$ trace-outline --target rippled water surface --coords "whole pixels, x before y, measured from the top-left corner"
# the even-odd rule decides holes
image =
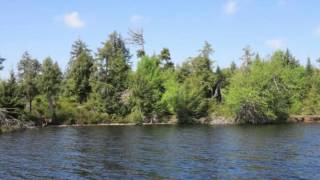
[[[294,124],[290,125],[242,126],[152,126],[140,127],[136,126],[116,127],[78,127],[62,128],[52,127],[5,134],[0,135],[0,179],[136,179],[276,179],[320,179],[320,124]]]

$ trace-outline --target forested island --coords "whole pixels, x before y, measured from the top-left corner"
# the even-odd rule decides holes
[[[180,65],[175,65],[170,56],[170,50],[164,47],[159,54],[147,55],[144,49],[144,39],[142,31],[130,31],[129,41],[116,32],[111,33],[108,38],[97,51],[92,51],[82,40],[78,40],[73,43],[68,66],[63,73],[57,62],[49,57],[40,62],[27,52],[24,53],[17,67],[17,72],[11,72],[9,78],[0,81],[0,130],[4,131],[36,125],[73,125],[123,123],[141,124],[146,123],[202,123],[218,120],[224,123],[250,123],[255,124],[284,122],[292,115],[318,115],[320,110],[320,70],[313,65],[308,57],[306,65],[302,65],[288,50],[284,51],[278,50],[266,58],[261,58],[257,52],[253,52],[249,46],[243,49],[243,55],[238,66],[233,62],[230,67],[220,68],[212,57],[213,47],[206,41],[197,56],[189,58]],[[137,68],[133,70],[131,62],[132,56],[138,56]],[[138,50],[136,53],[129,53],[129,44],[135,44]],[[0,65],[6,59],[1,58]]]

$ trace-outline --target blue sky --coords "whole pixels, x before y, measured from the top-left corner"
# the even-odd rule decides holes
[[[319,11],[320,1],[314,0],[303,1],[299,0],[199,0],[195,1],[179,0],[163,0],[159,1],[141,0],[99,0],[56,0],[52,1],[34,0],[0,0],[0,56],[6,57],[5,68],[0,74],[2,78],[6,77],[9,71],[15,68],[23,52],[27,50],[34,57],[41,61],[48,56],[54,58],[64,70],[69,58],[69,54],[72,42],[79,38],[86,42],[93,51],[101,46],[101,42],[106,40],[110,32],[116,30],[126,37],[129,28],[144,28],[147,53],[151,54],[159,52],[164,47],[169,47],[174,62],[179,64],[188,57],[195,56],[205,40],[211,43],[215,50],[213,58],[220,67],[227,67],[233,59],[237,64],[241,64],[239,59],[241,55],[243,46],[250,45],[254,51],[259,52],[262,57],[266,57],[276,49],[283,49],[288,48],[304,63],[307,56],[311,57],[314,63],[316,58],[320,57],[320,15]],[[136,64],[136,58],[131,60]],[[133,54],[135,49],[131,48]]]

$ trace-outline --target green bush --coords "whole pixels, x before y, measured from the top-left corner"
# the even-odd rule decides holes
[[[144,117],[142,112],[139,108],[135,107],[134,107],[131,113],[126,117],[127,121],[127,122],[140,124],[144,122]]]
[[[226,103],[231,109],[234,116],[238,116],[238,120],[248,122],[257,121],[256,123],[268,121],[272,122],[285,120],[293,109],[291,108],[298,106],[297,102],[301,101],[301,94],[303,93],[304,83],[304,79],[303,74],[305,70],[301,67],[294,67],[283,65],[282,59],[277,56],[273,56],[270,60],[262,62],[258,61],[254,62],[247,71],[239,71],[231,78],[228,92],[226,95]],[[250,114],[253,116],[246,116]]]

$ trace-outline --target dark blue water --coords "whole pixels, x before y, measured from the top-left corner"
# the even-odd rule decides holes
[[[320,124],[293,124],[288,125],[244,126],[187,126],[181,127],[177,126],[117,127],[85,127],[63,128],[52,127],[0,135],[0,179],[320,179]]]

